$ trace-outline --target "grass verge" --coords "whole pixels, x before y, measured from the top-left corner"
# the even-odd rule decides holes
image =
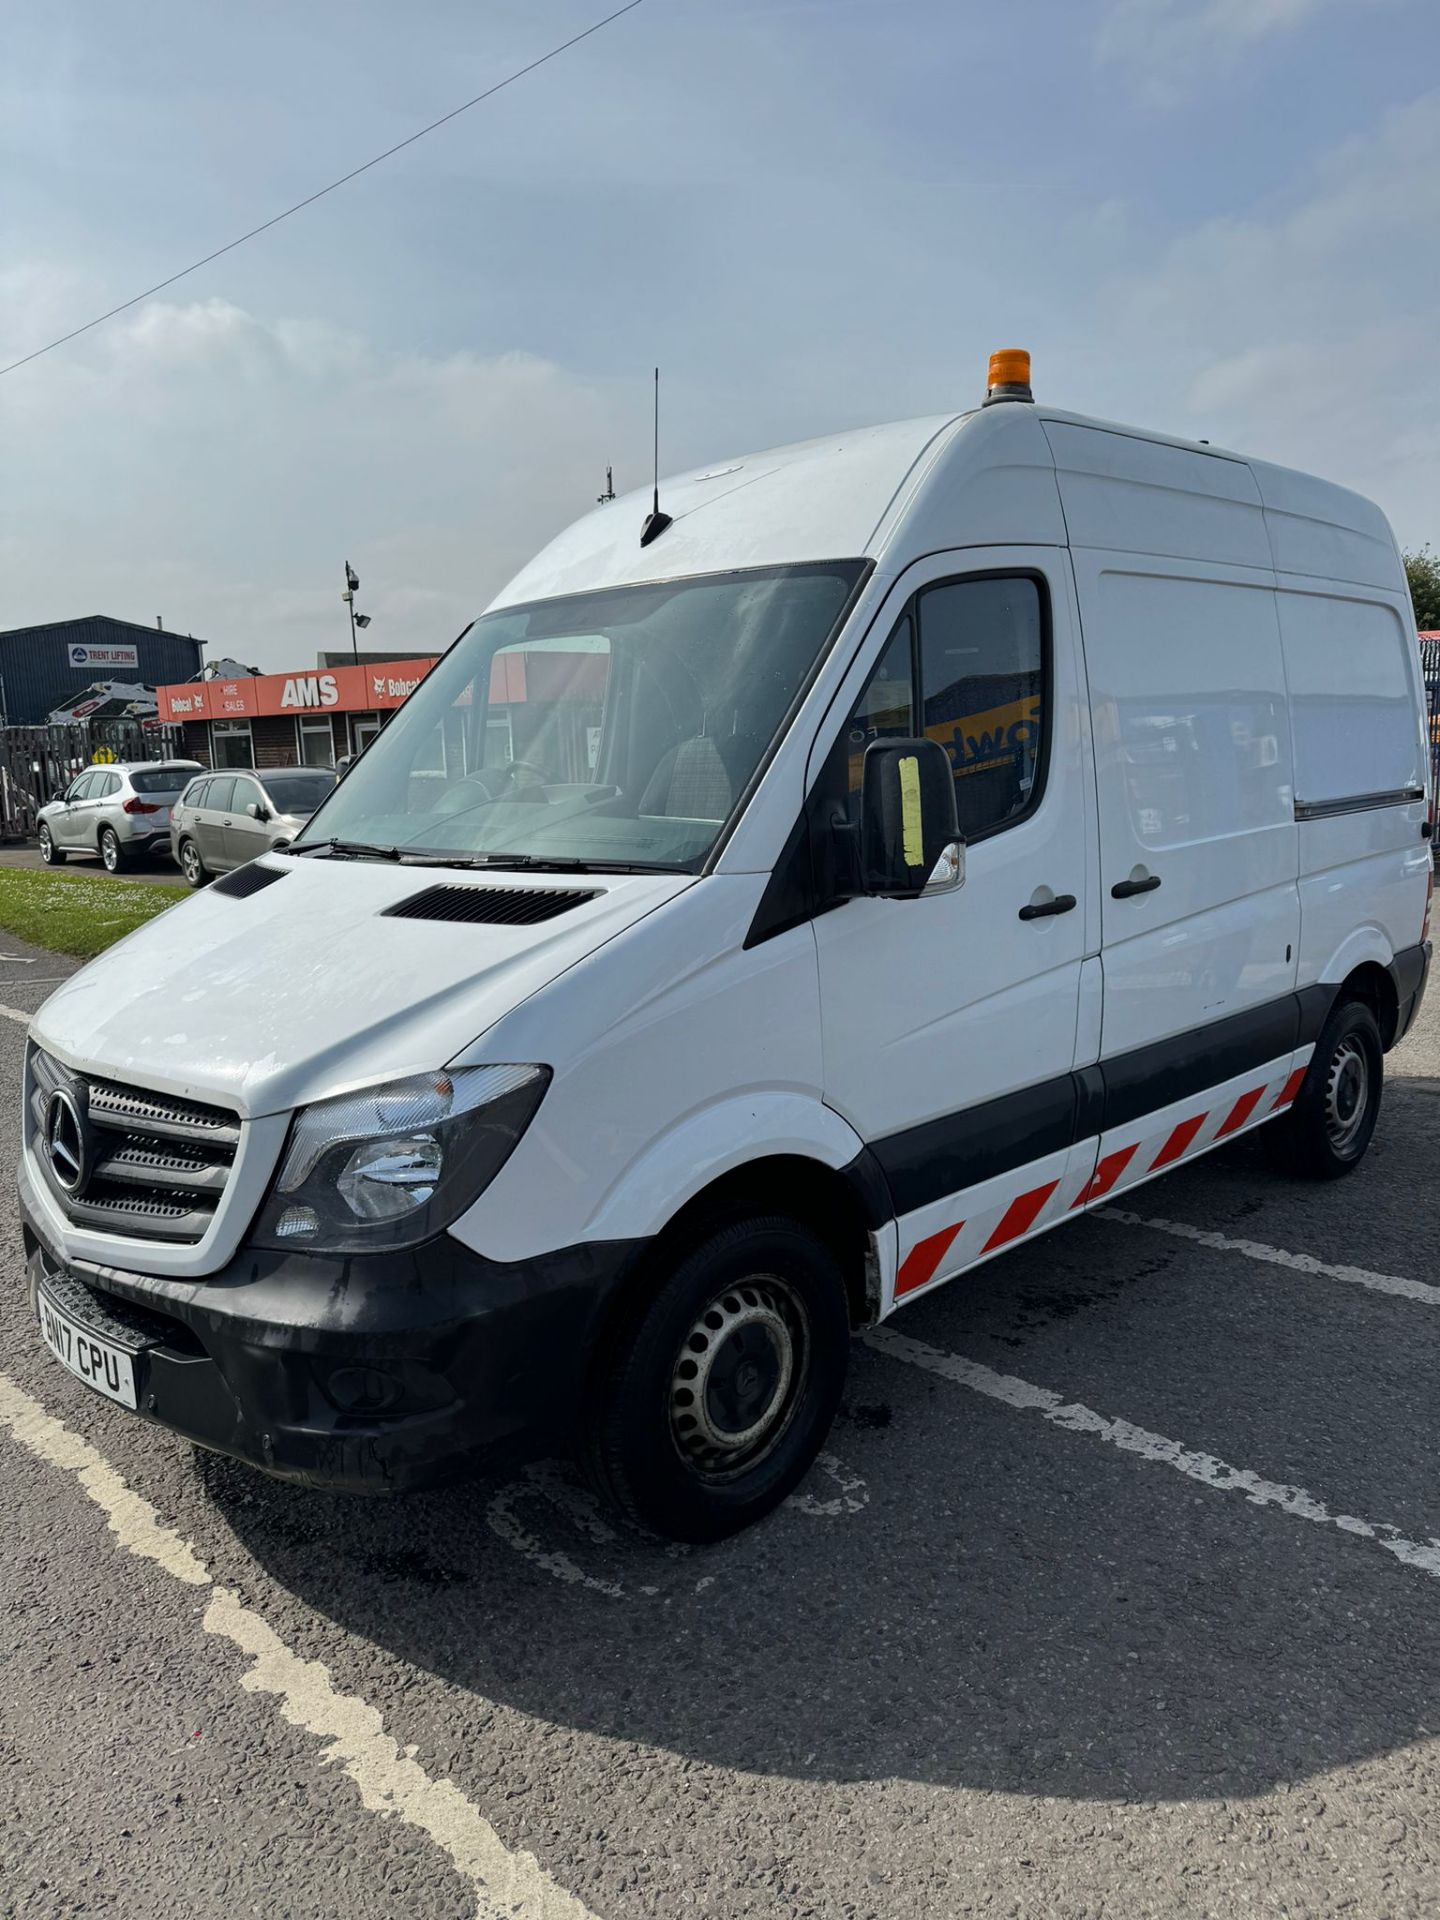
[[[22,869],[0,869],[0,927],[35,945],[72,956],[89,959],[184,896],[175,887],[101,877]]]

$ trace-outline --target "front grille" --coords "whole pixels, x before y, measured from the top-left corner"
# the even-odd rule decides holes
[[[29,1063],[31,1150],[57,1203],[76,1226],[124,1237],[159,1239],[191,1245],[207,1232],[228,1182],[240,1139],[240,1123],[234,1112],[209,1104],[70,1071],[39,1048],[32,1049]],[[55,1175],[45,1134],[51,1094],[67,1086],[86,1118],[87,1174],[78,1193],[68,1192]]]

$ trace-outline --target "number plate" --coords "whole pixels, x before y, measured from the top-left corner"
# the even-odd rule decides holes
[[[36,1291],[40,1327],[45,1344],[65,1368],[92,1388],[131,1410],[138,1409],[135,1358],[131,1352],[93,1334],[55,1306],[43,1289]]]

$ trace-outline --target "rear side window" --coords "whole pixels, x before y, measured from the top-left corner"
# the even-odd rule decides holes
[[[131,771],[130,784],[137,794],[173,793],[180,791],[194,775],[193,767],[159,765]]]
[[[88,797],[93,798],[103,798],[112,796],[119,791],[121,783],[120,776],[113,772],[92,776],[92,783]]]
[[[852,714],[843,738],[850,815],[857,819],[865,749],[874,740],[920,733],[944,746],[954,774],[961,834],[971,841],[1015,822],[1032,807],[1039,796],[1048,703],[1047,613],[1042,584],[1032,575],[976,576],[940,583],[920,591],[902,616]]]
[[[208,785],[203,804],[207,810],[224,812],[230,810],[236,782],[232,776],[213,779]]]
[[[205,796],[211,782],[200,780],[192,783],[185,791],[182,796],[182,805],[193,808],[199,808],[205,804]]]
[[[1379,604],[1316,594],[1281,592],[1278,596],[1282,645],[1293,727],[1296,801],[1309,805],[1418,789],[1427,784],[1422,742],[1422,726],[1411,669],[1411,641],[1391,608]]]

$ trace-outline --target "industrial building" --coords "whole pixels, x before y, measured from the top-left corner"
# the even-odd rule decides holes
[[[0,632],[0,725],[42,725],[54,711],[73,708],[91,689],[112,682],[151,687],[192,679],[201,670],[203,641],[101,614]]]

